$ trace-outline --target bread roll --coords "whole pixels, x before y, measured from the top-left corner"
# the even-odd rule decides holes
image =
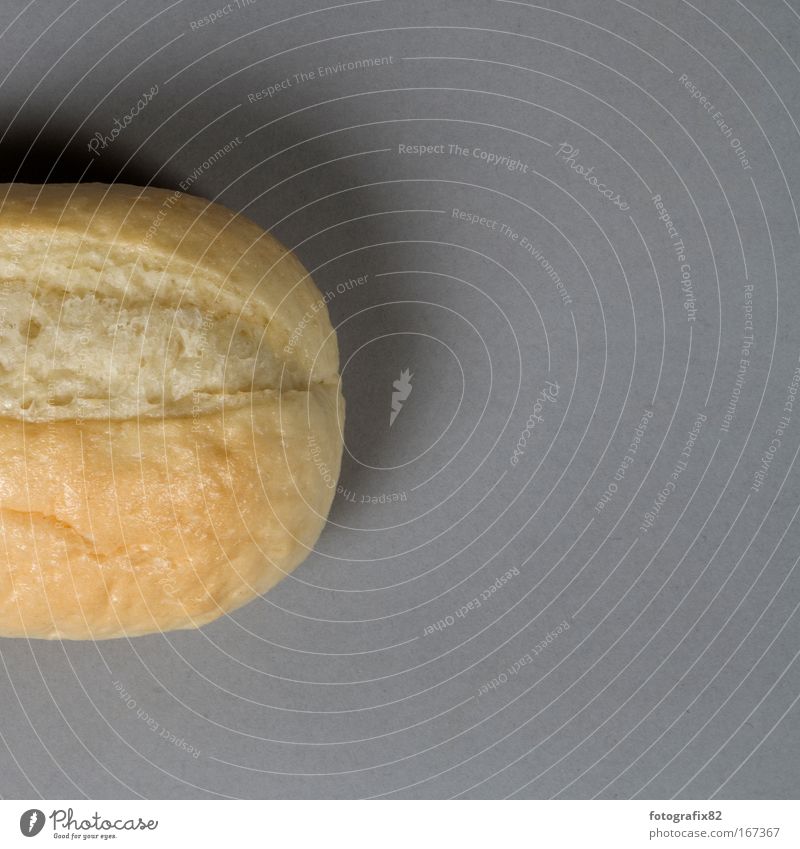
[[[338,347],[323,298],[298,260],[258,225],[215,204],[177,192],[115,184],[0,185],[0,637],[103,639],[202,626],[267,591],[306,557],[322,530],[332,501],[341,463],[344,402],[340,389]]]

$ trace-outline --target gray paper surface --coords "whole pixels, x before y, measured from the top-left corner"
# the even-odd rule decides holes
[[[187,190],[245,212],[296,252],[321,288],[338,332],[347,405],[346,453],[329,524],[310,559],[266,597],[198,631],[96,643],[0,641],[0,796],[16,798],[362,798],[796,798],[800,769],[798,720],[800,432],[798,152],[800,15],[791,2],[520,2],[395,0],[207,3],[7,2],[0,9],[0,164],[3,181],[115,180]]]

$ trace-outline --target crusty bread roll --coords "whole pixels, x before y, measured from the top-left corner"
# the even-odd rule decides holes
[[[69,639],[102,639],[201,626],[264,593],[304,559],[324,528],[341,463],[344,404],[340,389],[338,347],[323,298],[298,260],[256,224],[215,204],[176,192],[123,185],[0,185],[0,636]]]

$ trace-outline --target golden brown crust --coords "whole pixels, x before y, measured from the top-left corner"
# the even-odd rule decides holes
[[[317,380],[309,369],[304,388],[262,390],[236,406],[221,402],[218,411],[200,415],[31,422],[0,417],[0,636],[78,639],[128,636],[202,625],[262,594],[305,558],[324,526],[340,469],[344,404],[339,386],[336,341],[323,305],[315,314],[310,333],[286,354],[287,360],[315,359],[314,345],[325,346],[327,360]],[[146,250],[151,264],[168,263],[170,251],[220,281],[232,299],[253,304],[253,313],[271,322],[266,335],[280,337],[320,294],[301,267],[255,225],[217,207],[184,195],[170,210]],[[168,191],[94,186],[46,186],[29,215],[37,187],[0,188],[0,273],[19,258],[12,245],[36,233],[78,244],[83,233],[91,234],[91,243],[139,240]],[[280,266],[292,273],[275,273]]]
[[[107,422],[63,422],[33,424],[0,419],[0,635],[77,639],[108,637],[199,626],[235,608],[271,587],[302,560],[316,541],[330,506],[341,455],[338,431],[329,424],[344,413],[335,387],[316,387],[309,393],[289,392],[271,402],[201,418]]]

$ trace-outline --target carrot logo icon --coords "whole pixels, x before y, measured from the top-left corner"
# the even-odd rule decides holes
[[[32,837],[38,835],[44,826],[45,822],[45,815],[40,809],[31,809],[24,812],[20,818],[20,829],[22,834],[28,837]]]
[[[403,404],[408,398],[412,390],[411,379],[413,376],[408,369],[401,371],[399,379],[393,382],[393,386],[394,390],[392,394],[391,409],[389,425],[392,426],[399,413],[402,408]]]

